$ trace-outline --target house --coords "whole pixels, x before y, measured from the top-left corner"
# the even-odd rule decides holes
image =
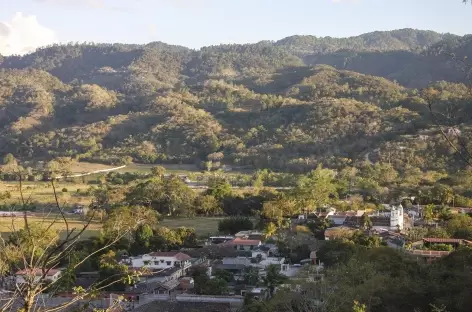
[[[171,268],[148,272],[138,278],[139,282],[130,288],[129,291],[136,293],[167,294],[178,287],[180,283],[179,279],[181,278],[184,273],[182,269],[175,267]]]
[[[123,262],[134,268],[141,268],[145,267],[151,269],[167,269],[175,267],[182,269],[188,269],[191,265],[191,257],[188,255],[179,251],[175,251],[171,252],[155,252],[148,254],[143,255],[136,257],[132,257],[125,260]]]
[[[44,280],[50,282],[54,282],[58,280],[61,275],[62,271],[59,269],[50,269],[44,272],[39,268],[32,269],[26,269],[19,271],[15,274],[16,278],[16,284],[18,285],[33,281],[37,282],[41,280],[44,274]]]
[[[368,215],[372,223],[372,229],[382,231],[395,231],[404,229],[404,219],[405,217],[403,208],[400,204],[398,207],[393,206],[391,207],[389,206],[390,211],[382,212],[376,212]],[[357,213],[349,212],[341,213],[330,216],[328,218],[334,221],[335,225],[344,225],[354,227],[362,227],[362,216],[368,212],[362,211],[355,212]],[[342,218],[345,217],[344,222],[341,224]]]
[[[262,242],[259,240],[253,240],[238,238],[238,237],[233,240],[225,244],[229,245],[227,246],[232,246],[234,249],[244,251],[250,251],[255,249],[261,246]]]

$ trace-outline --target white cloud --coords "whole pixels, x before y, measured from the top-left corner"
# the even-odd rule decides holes
[[[36,16],[32,15],[27,16],[18,11],[10,21],[0,21],[0,54],[4,55],[25,54],[33,51],[37,48],[43,46],[56,42],[56,37],[53,31],[39,24],[36,18]]]

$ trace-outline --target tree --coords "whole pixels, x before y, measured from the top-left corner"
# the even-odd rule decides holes
[[[250,218],[244,217],[233,217],[229,218],[226,218],[218,222],[218,231],[221,233],[229,234],[233,235],[241,231],[246,230],[252,230],[254,227],[253,223]]]
[[[153,208],[159,213],[171,216],[187,215],[191,214],[195,198],[195,193],[183,182],[177,176],[172,176],[168,179],[153,178],[144,182],[140,182],[136,186],[131,188],[126,195],[126,201],[132,205],[139,205]]]
[[[215,277],[211,279],[207,276],[206,268],[202,267],[197,269],[193,272],[192,276],[195,282],[195,293],[202,295],[222,295],[228,292],[228,285],[226,280],[218,277]]]
[[[207,195],[210,195],[220,201],[224,199],[226,197],[231,195],[232,193],[231,185],[224,179],[220,178],[211,178],[208,183],[208,188],[206,192]]]
[[[269,265],[266,269],[266,276],[262,278],[264,286],[268,288],[269,292],[269,296],[271,297],[274,295],[275,289],[286,281],[287,279],[285,276],[280,273],[280,267],[279,267],[275,265]]]
[[[335,175],[333,171],[328,169],[324,169],[319,165],[316,170],[312,171],[307,175],[300,178],[293,192],[295,197],[300,203],[303,209],[308,208],[315,209],[320,207],[329,203],[331,196],[337,196],[337,188],[334,182],[334,177]]]
[[[362,304],[357,301],[354,301],[353,312],[367,312],[367,308],[365,304]]]
[[[56,291],[65,285],[70,284],[70,274],[90,259],[101,254],[119,242],[122,238],[126,237],[140,225],[149,220],[149,216],[139,210],[130,214],[130,218],[122,218],[117,214],[112,216],[104,226],[100,246],[83,255],[79,260],[73,257],[76,249],[80,244],[79,240],[92,222],[93,216],[87,219],[82,225],[72,224],[65,214],[63,207],[58,203],[55,181],[51,179],[51,185],[55,196],[55,217],[51,220],[46,219],[41,224],[31,223],[26,212],[22,220],[24,226],[20,229],[12,228],[12,233],[10,239],[4,243],[0,253],[0,266],[3,276],[21,271],[25,282],[18,287],[11,297],[1,303],[1,310],[17,309],[19,304],[23,312],[31,312],[35,310],[39,294]],[[49,312],[61,310],[81,302],[85,302],[95,294],[123,280],[123,275],[101,280],[87,288],[75,287],[74,291],[75,295],[67,302],[50,307],[46,306],[41,307],[41,311]],[[47,281],[47,274],[60,266],[66,266],[65,274],[53,281]],[[54,229],[58,222],[64,223],[65,228],[60,241]],[[21,203],[24,207],[27,203],[26,199],[21,195]],[[130,279],[134,272],[128,272],[132,275],[124,276]],[[20,178],[20,191],[22,186]]]
[[[362,228],[366,230],[370,230],[371,229],[373,225],[372,221],[368,215],[367,213],[364,213],[361,218],[361,224]]]
[[[137,229],[134,234],[134,239],[133,243],[131,247],[131,252],[135,255],[136,255],[144,254],[150,251],[151,243],[151,238],[153,237],[154,233],[150,225],[148,224],[141,224]]]
[[[9,153],[8,154],[4,156],[3,161],[3,165],[12,165],[16,166],[18,165],[18,161],[17,160],[13,155],[14,154]]]
[[[266,226],[264,230],[264,236],[267,238],[273,237],[277,232],[278,228],[277,227],[273,222],[269,222]]]
[[[259,269],[255,267],[249,266],[250,267],[245,267],[243,274],[243,280],[244,284],[254,286],[258,286],[260,281],[259,270]]]
[[[224,270],[216,270],[213,275],[217,278],[218,278],[227,282],[232,282],[234,278],[232,273],[228,271]]]
[[[433,221],[434,213],[433,215],[434,205],[430,204],[428,205],[426,205],[423,209],[423,216],[424,220],[428,223],[431,223]]]
[[[166,169],[164,167],[160,166],[156,166],[151,168],[151,172],[153,175],[162,179],[164,176],[166,172]]]
[[[211,195],[201,195],[196,198],[195,203],[196,208],[198,213],[201,214],[208,216],[211,215],[218,215],[222,213],[222,212],[219,201],[213,196]]]

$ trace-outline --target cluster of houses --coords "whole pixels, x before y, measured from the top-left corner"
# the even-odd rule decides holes
[[[257,272],[260,281],[265,276],[269,266],[276,266],[281,274],[294,281],[298,280],[305,281],[307,274],[300,274],[305,265],[316,265],[316,252],[311,253],[310,258],[301,262],[303,264],[290,264],[288,260],[281,256],[275,244],[264,242],[264,235],[256,231],[243,231],[233,236],[220,236],[210,237],[205,246],[200,248],[184,249],[177,251],[164,252],[158,251],[133,257],[127,256],[122,258],[121,263],[128,266],[132,270],[137,270],[141,272],[135,284],[129,287],[123,292],[113,292],[113,295],[120,295],[137,305],[147,303],[164,298],[168,301],[173,299],[203,301],[201,300],[238,300],[241,305],[245,297],[250,296],[254,299],[262,300],[268,297],[270,291],[259,284],[249,285],[245,276],[251,267],[253,273]],[[233,277],[233,281],[228,283],[228,291],[225,298],[218,296],[208,299],[209,296],[197,296],[194,291],[195,283],[191,273],[196,269],[203,270],[207,275],[209,279],[215,278],[216,272],[223,271],[230,272]],[[99,279],[99,272],[82,272],[77,275],[76,282],[77,286],[87,287]],[[13,289],[30,280],[32,275],[36,275],[38,279],[45,274],[41,269],[34,272],[20,271],[15,275]],[[62,273],[61,269],[50,269],[46,275],[46,280],[52,282],[60,278]],[[65,299],[69,294],[59,294],[60,298]],[[293,287],[293,282],[281,287]]]
[[[362,210],[357,211],[339,212],[332,208],[324,212],[316,214],[317,218],[330,220],[333,226],[324,231],[325,240],[331,240],[347,236],[354,231],[362,227],[362,222],[365,214],[370,218],[369,234],[375,234],[380,236],[385,245],[392,248],[401,249],[413,256],[419,261],[430,263],[437,259],[449,255],[455,249],[462,245],[472,246],[472,241],[460,239],[430,238],[425,238],[416,242],[408,242],[407,231],[413,227],[417,223],[422,221],[421,206],[416,206],[406,212],[402,205],[394,206],[384,205],[385,212],[369,212]],[[456,213],[471,213],[472,209],[468,208],[458,208],[453,211]],[[437,248],[440,243],[444,249],[444,245],[449,246],[446,250],[440,250]]]
[[[265,293],[265,289],[254,285],[241,285],[245,271],[249,268],[254,268],[258,273],[260,277],[264,277],[268,266],[275,265],[281,274],[290,278],[297,276],[302,268],[301,264],[290,265],[285,258],[280,256],[276,244],[263,243],[264,234],[254,231],[242,231],[233,236],[215,236],[208,239],[207,246],[214,249],[215,253],[210,261],[206,256],[201,256],[199,249],[192,249],[169,252],[155,252],[134,257],[123,258],[122,263],[134,269],[146,269],[146,274],[140,277],[139,281],[128,291],[138,294],[157,294],[161,295],[175,293],[191,293],[194,286],[194,281],[190,275],[193,268],[205,268],[209,278],[213,278],[216,271],[221,270],[232,273],[235,284],[229,284],[230,291],[228,295],[244,295],[255,292],[261,294]],[[309,260],[304,263],[316,263],[315,259]]]
[[[233,277],[233,281],[228,284],[227,298],[219,297],[211,300],[238,300],[242,302],[244,297],[250,296],[261,300],[267,298],[269,290],[259,285],[247,285],[247,271],[256,272],[261,279],[265,276],[269,266],[276,266],[281,274],[287,277],[292,282],[282,286],[293,288],[299,282],[313,281],[322,278],[322,264],[317,264],[316,249],[312,250],[308,258],[303,260],[298,264],[292,264],[280,254],[276,244],[266,241],[263,233],[256,231],[242,231],[232,236],[211,236],[203,247],[183,249],[176,251],[164,252],[158,251],[132,257],[126,256],[121,259],[121,263],[142,273],[134,284],[120,294],[131,301],[140,302],[147,298],[152,301],[158,298],[170,298],[187,301],[193,300],[202,301],[201,297],[196,296],[194,291],[195,283],[191,275],[194,269],[204,270],[209,279],[215,278],[215,272],[228,271]],[[472,246],[472,241],[460,239],[425,238],[417,242],[408,241],[408,230],[414,226],[414,219],[422,219],[419,211],[407,210],[400,206],[386,206],[384,212],[351,211],[338,213],[335,209],[330,208],[312,215],[300,215],[293,220],[295,224],[303,224],[310,217],[327,220],[333,225],[325,230],[324,236],[327,241],[339,238],[361,229],[367,233],[379,235],[386,246],[403,250],[421,261],[428,263],[447,255],[460,246]],[[98,272],[82,272],[77,275],[76,285],[85,287],[100,278]],[[21,271],[16,274],[12,283],[18,285],[31,278],[32,273],[38,277],[45,275],[40,269],[34,272]],[[61,269],[51,269],[46,274],[46,280],[56,281],[62,274]],[[367,216],[370,221],[368,230],[363,224]],[[316,270],[305,270],[306,266],[311,266]],[[316,277],[306,273],[316,271]],[[444,250],[444,245],[449,247]]]

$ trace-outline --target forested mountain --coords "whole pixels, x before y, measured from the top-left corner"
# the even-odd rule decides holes
[[[456,154],[442,137],[432,122],[426,104],[434,99],[437,109],[453,104],[456,110],[470,110],[467,105],[472,97],[466,85],[467,79],[453,55],[461,58],[472,54],[472,38],[407,29],[387,32],[375,32],[345,39],[294,36],[275,42],[260,42],[256,44],[210,46],[198,51],[157,42],[144,45],[104,44],[72,44],[47,47],[25,56],[0,57],[0,154],[12,153],[21,158],[46,158],[65,155],[96,161],[119,163],[131,158],[135,161],[148,163],[179,162],[201,163],[211,159],[216,167],[222,163],[305,172],[320,163],[336,168],[369,158],[387,160],[399,168],[407,165],[422,169],[455,169],[459,164]],[[468,133],[468,120],[457,120],[464,135]]]

